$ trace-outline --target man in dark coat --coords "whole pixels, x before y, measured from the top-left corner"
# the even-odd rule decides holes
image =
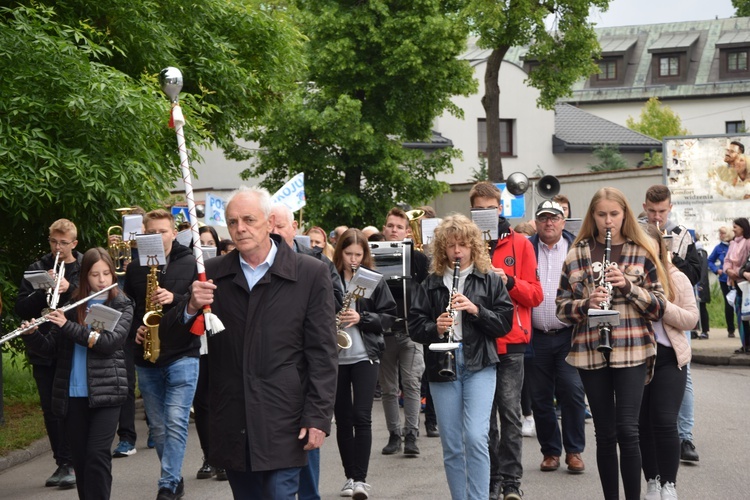
[[[337,354],[334,298],[328,270],[323,263],[309,256],[297,254],[276,235],[270,234],[274,224],[268,191],[243,187],[230,198],[226,211],[228,229],[237,249],[228,254],[208,261],[206,272],[209,282],[194,281],[189,301],[167,313],[162,321],[169,335],[187,335],[193,319],[203,306],[209,304],[226,329],[209,337],[210,423],[210,463],[225,468],[235,498],[293,499],[297,493],[300,469],[307,463],[307,451],[320,447],[330,430],[337,376]]]

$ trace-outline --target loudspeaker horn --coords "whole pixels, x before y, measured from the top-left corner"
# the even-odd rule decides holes
[[[560,184],[559,180],[555,177],[551,175],[546,175],[541,177],[537,185],[537,191],[541,197],[546,198],[551,198],[559,194],[560,190]]]
[[[526,192],[529,186],[528,177],[524,174],[520,172],[514,172],[507,177],[506,184],[506,188],[508,192],[515,196],[523,194]]]

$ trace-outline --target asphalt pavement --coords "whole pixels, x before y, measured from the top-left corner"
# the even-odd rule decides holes
[[[740,339],[728,339],[725,329],[711,332],[708,340],[693,340],[694,362],[692,369],[696,400],[695,442],[701,461],[696,465],[682,464],[676,488],[682,500],[710,498],[735,499],[749,498],[745,476],[747,449],[747,416],[750,410],[750,355],[734,354]],[[372,486],[371,499],[445,499],[450,498],[444,474],[439,438],[419,437],[420,455],[413,459],[403,455],[385,456],[380,453],[388,438],[381,402],[375,402],[373,410],[373,443],[368,481]],[[535,438],[525,438],[523,452],[524,477],[522,487],[525,499],[599,499],[601,494],[596,466],[593,426],[590,420],[586,424],[587,448],[583,455],[587,470],[583,475],[570,475],[562,468],[555,472],[541,472],[538,467],[542,458]],[[44,481],[55,469],[46,438],[0,460],[0,499],[68,500],[78,498],[75,491],[44,487]],[[146,426],[140,409],[136,424],[139,436],[136,455],[113,460],[113,500],[156,498],[159,466],[155,450],[145,447]],[[185,499],[231,499],[231,492],[227,482],[194,479],[202,458],[194,426],[191,423],[187,454],[184,463]],[[327,439],[322,451],[320,492],[323,499],[338,499],[338,493],[345,480],[336,445],[335,433]]]

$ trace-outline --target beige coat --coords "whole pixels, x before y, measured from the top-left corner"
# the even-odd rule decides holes
[[[672,286],[675,294],[675,300],[668,302],[662,320],[665,330],[674,350],[680,369],[691,361],[691,349],[685,332],[694,329],[699,320],[699,312],[692,285],[686,275],[673,265],[669,269]]]

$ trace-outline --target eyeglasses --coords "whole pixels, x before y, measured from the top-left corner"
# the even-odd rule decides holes
[[[537,216],[536,220],[542,223],[551,222],[558,222],[563,219],[563,217],[558,215],[549,215],[551,216],[539,215],[541,216]]]
[[[62,240],[59,241],[53,238],[48,238],[48,242],[53,246],[57,246],[66,247],[72,244],[74,242]]]

